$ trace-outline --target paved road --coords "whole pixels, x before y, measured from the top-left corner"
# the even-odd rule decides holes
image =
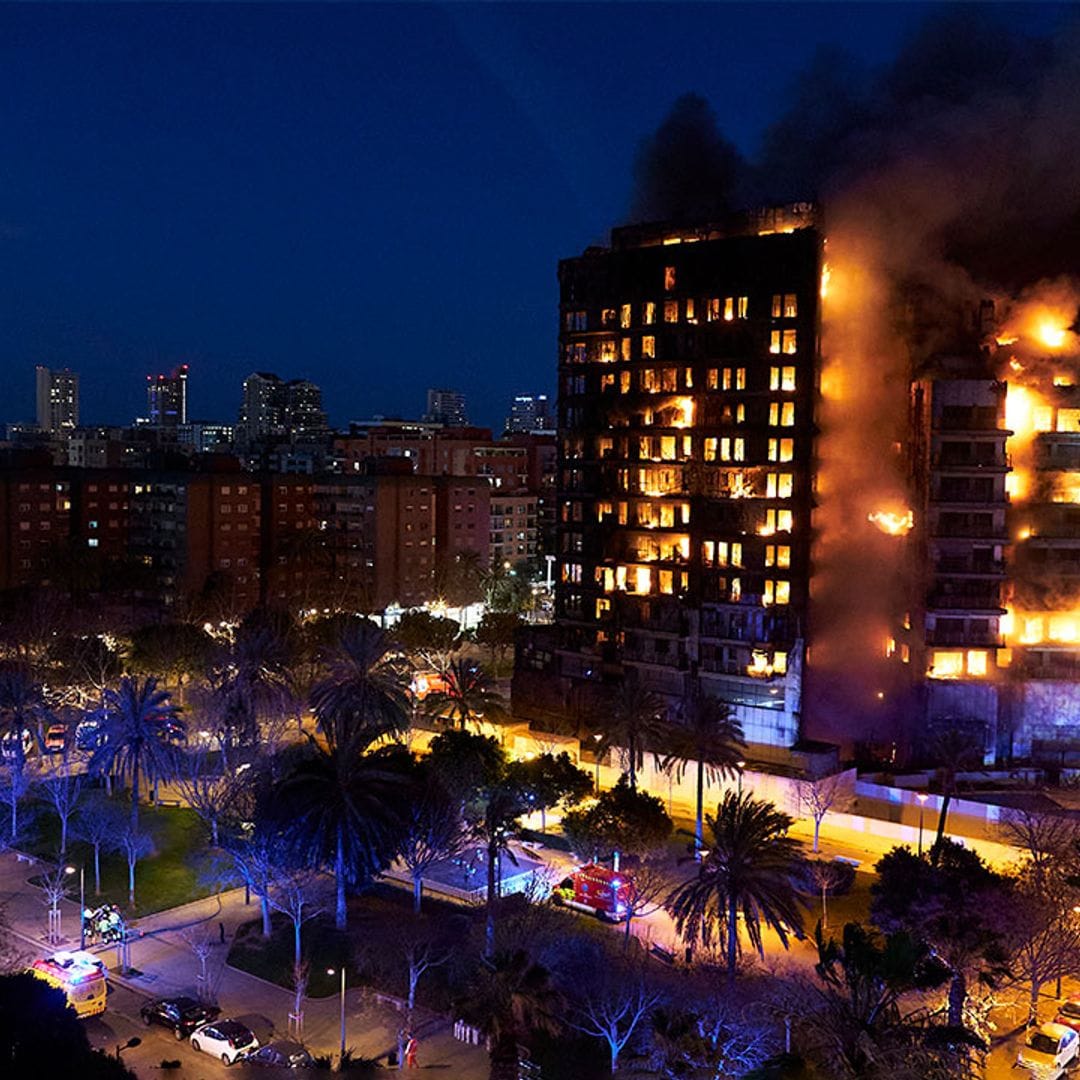
[[[257,916],[257,907],[245,905],[242,888],[138,920],[136,926],[141,936],[131,943],[130,960],[138,975],[122,977],[110,969],[111,991],[107,1013],[86,1023],[95,1045],[111,1049],[137,1033],[146,1043],[123,1053],[141,1075],[155,1075],[162,1059],[185,1061],[180,1077],[219,1076],[224,1066],[178,1043],[168,1032],[143,1028],[137,1009],[148,998],[182,993],[197,997],[197,961],[187,938],[207,936],[217,942],[221,923],[230,941],[238,925]],[[64,943],[51,947],[43,941],[47,911],[40,891],[28,883],[38,871],[9,852],[0,854],[0,910],[17,952],[26,960],[78,944],[78,903],[65,900],[63,908]],[[214,945],[208,964],[209,985],[224,1014],[247,1023],[261,1039],[285,1036],[293,1000],[290,992],[225,965],[226,946]],[[484,1049],[454,1041],[450,1023],[435,1016],[417,1025],[421,1063],[438,1069],[449,1080],[473,1080],[487,1073],[487,1057]],[[360,990],[349,989],[346,998],[347,1045],[369,1057],[383,1056],[395,1048],[402,1017],[389,1006],[374,1003]],[[305,1006],[305,1042],[313,1054],[336,1053],[340,1043],[339,998],[310,999]],[[118,965],[115,946],[95,950],[112,970]],[[252,1075],[269,1076],[270,1070],[251,1068]]]

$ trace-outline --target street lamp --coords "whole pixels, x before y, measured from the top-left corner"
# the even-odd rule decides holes
[[[924,806],[929,796],[927,793],[917,793],[916,796],[919,802],[919,822],[918,845],[918,856],[921,858],[923,847]]]
[[[345,1003],[346,981],[346,971],[343,963],[340,972],[340,1048],[339,1071],[343,1068],[346,1049],[346,1016]],[[327,968],[327,974],[333,977],[336,973],[335,968]]]
[[[85,919],[86,915],[85,902],[85,863],[79,866],[80,898],[80,950],[84,950],[86,945],[85,934]],[[65,874],[70,875],[75,873],[75,867],[69,865],[65,867]]]
[[[743,791],[743,772],[747,763],[745,760],[738,760],[735,764],[738,771],[738,795],[741,799]]]
[[[116,1044],[115,1051],[115,1056],[117,1061],[121,1061],[121,1055],[124,1050],[131,1049],[140,1046],[142,1042],[141,1038],[137,1036],[133,1036],[127,1040],[125,1044]]]
[[[600,742],[603,737],[602,733],[594,733],[593,738],[595,740],[594,753],[594,759],[595,779],[594,783],[596,792],[599,793],[600,789],[600,759],[598,751]]]

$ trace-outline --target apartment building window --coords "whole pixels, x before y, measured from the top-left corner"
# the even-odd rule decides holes
[[[600,342],[599,355],[599,360],[605,363],[614,362],[616,358],[616,344],[614,339],[606,339]]]
[[[707,372],[707,389],[712,390],[717,390],[719,383],[719,373],[717,368],[710,368]]]
[[[766,545],[765,550],[765,557],[764,564],[766,568],[770,568],[774,567],[785,569],[790,567],[790,546],[784,545]]]
[[[620,341],[620,356],[623,361],[627,361],[631,360],[632,339],[628,337],[623,337]]]
[[[664,321],[667,323],[674,323],[678,322],[678,312],[679,306],[677,300],[667,300],[664,305]]]
[[[736,310],[738,319],[743,320],[748,318],[748,296],[739,296],[737,299]]]
[[[695,300],[689,297],[685,302],[685,318],[688,323],[696,323],[695,310]]]
[[[656,320],[656,303],[652,301],[647,301],[643,304],[642,317],[643,324],[648,325],[653,325]]]
[[[783,473],[768,473],[766,479],[766,498],[786,499],[792,497],[793,487],[793,474]]]
[[[721,303],[720,298],[716,297],[707,299],[706,316],[707,323],[717,321],[721,318]]]
[[[794,426],[795,419],[794,402],[789,402],[781,403],[774,402],[770,403],[769,420],[769,426],[783,426],[787,427]]]
[[[628,303],[623,303],[620,308],[620,327],[624,329],[631,327],[631,321],[632,305]]]
[[[670,291],[676,287],[676,268],[673,266],[666,266],[664,269],[664,287],[666,291]]]
[[[768,460],[771,462],[790,462],[793,458],[793,452],[794,440],[790,438],[780,439],[770,438],[768,441]]]
[[[649,359],[655,358],[655,337],[650,335],[642,337],[642,358]]]
[[[601,312],[601,326],[614,326],[616,319],[616,311],[612,308],[604,308]]]
[[[795,384],[795,366],[775,367],[770,367],[770,390],[775,391],[779,390],[788,391],[794,391],[796,387]]]

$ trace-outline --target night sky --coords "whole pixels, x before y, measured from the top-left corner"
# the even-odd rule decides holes
[[[82,372],[83,422],[126,422],[145,411],[144,375],[190,362],[190,413],[195,419],[235,419],[242,377],[257,368],[321,383],[332,424],[376,414],[419,416],[425,387],[447,385],[467,392],[473,422],[500,425],[512,393],[555,390],[556,261],[604,239],[630,206],[634,155],[680,94],[695,90],[710,100],[724,133],[748,156],[784,106],[794,78],[821,45],[840,46],[871,66],[887,62],[930,9],[919,5],[538,5],[0,7],[0,357],[6,385],[0,419],[32,419],[34,363],[71,367]],[[1062,9],[1027,6],[994,9],[1002,22],[1048,31]]]

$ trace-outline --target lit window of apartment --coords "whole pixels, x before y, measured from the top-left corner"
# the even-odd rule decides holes
[[[769,426],[794,426],[794,402],[789,402],[783,403],[771,402],[769,409]]]
[[[623,361],[629,361],[631,358],[631,351],[632,339],[628,337],[623,337],[620,341],[620,356]]]
[[[599,353],[599,358],[601,362],[614,362],[616,358],[616,344],[614,339],[605,339],[600,342]]]
[[[695,309],[695,299],[690,298],[685,301],[685,318],[687,322],[692,323],[696,322]]]
[[[666,266],[664,269],[664,287],[666,291],[670,291],[676,287],[676,268],[673,266]]]
[[[619,385],[621,394],[626,394],[630,392],[631,384],[631,372],[627,370],[624,370],[619,373]]]
[[[720,298],[710,298],[707,302],[707,322],[719,321],[721,315],[721,303]]]
[[[705,437],[703,444],[703,459],[707,462],[714,462],[717,458],[717,452],[718,440],[714,437]]]
[[[789,438],[783,439],[778,439],[770,438],[768,441],[768,460],[771,462],[790,462],[793,458],[793,452],[794,440]]]
[[[719,382],[718,381],[719,373],[717,368],[710,368],[707,372],[707,389],[712,390],[718,389]]]
[[[770,367],[770,390],[795,391],[795,366],[775,367]]]
[[[661,375],[661,382],[662,390],[666,392],[675,392],[678,388],[678,370],[675,368],[663,368]]]
[[[684,370],[684,389],[693,389],[693,368],[687,366]]]
[[[674,573],[670,570],[660,569],[658,573],[659,593],[670,595],[674,593]]]
[[[785,569],[790,567],[790,546],[784,545],[766,545],[765,550],[765,559],[764,564],[766,568],[776,567]]]
[[[793,474],[781,473],[768,473],[766,479],[766,498],[786,499],[792,497],[793,485]]]
[[[642,339],[642,358],[650,359],[655,358],[655,336],[644,336]]]
[[[736,309],[738,319],[743,320],[748,318],[748,296],[739,296],[737,299]]]
[[[656,369],[650,368],[641,370],[641,390],[644,392],[658,392],[660,388],[658,376]]]
[[[724,368],[722,372],[722,379],[721,388],[726,391],[732,389],[732,369],[728,368]]]
[[[797,351],[797,333],[795,329],[786,329],[782,331],[782,352],[786,355],[794,355]]]
[[[731,580],[730,587],[730,591],[729,595],[732,602],[739,602],[741,599],[741,579],[737,577]]]
[[[782,333],[778,328],[770,331],[770,336],[769,353],[777,355],[781,354]]]
[[[735,297],[725,297],[723,305],[723,317],[724,321],[732,321],[735,316]]]
[[[678,322],[678,316],[679,308],[678,301],[674,300],[669,300],[664,302],[664,321],[667,323],[674,323]]]
[[[798,310],[797,294],[784,294],[784,299],[783,316],[786,318],[797,318]]]
[[[746,368],[737,368],[735,371],[735,390],[746,390]]]
[[[624,329],[631,327],[631,321],[632,305],[628,303],[623,303],[620,308],[620,327]]]
[[[601,312],[601,326],[614,326],[616,319],[616,311],[612,308],[604,308]]]
[[[615,373],[605,373],[601,375],[600,386],[601,392],[609,387],[615,388]]]
[[[651,325],[655,323],[656,319],[656,304],[652,301],[648,301],[643,304],[642,320],[645,325]]]

